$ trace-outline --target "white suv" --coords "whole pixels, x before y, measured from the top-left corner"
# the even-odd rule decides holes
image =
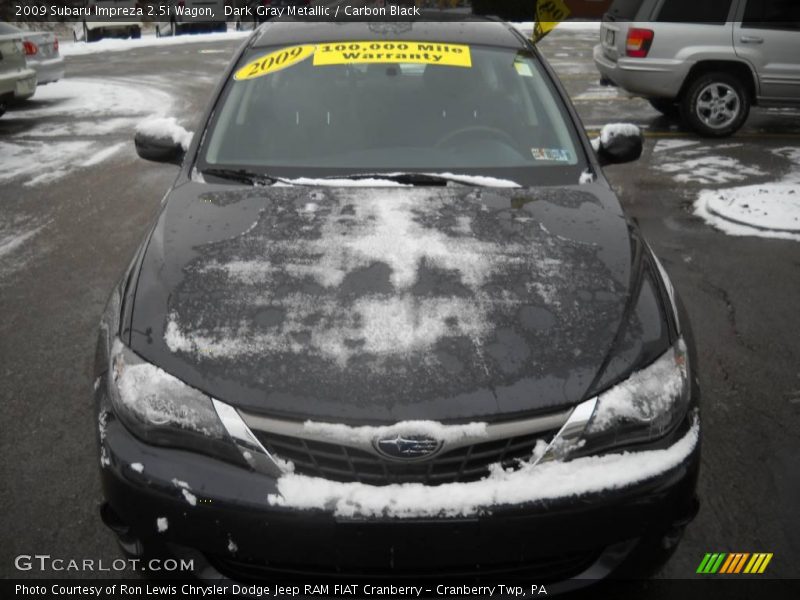
[[[667,115],[682,115],[687,124],[702,135],[713,137],[729,136],[738,130],[747,119],[751,106],[800,106],[800,2],[794,0],[615,0],[603,21],[599,43],[594,50],[594,60],[604,82],[619,86],[634,95],[647,98],[656,109]]]

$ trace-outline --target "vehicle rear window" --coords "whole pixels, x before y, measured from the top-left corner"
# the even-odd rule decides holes
[[[704,0],[700,2],[696,0],[665,0],[655,19],[660,22],[694,23],[717,24],[726,24],[733,0]]]
[[[241,60],[223,95],[201,153],[204,165],[236,166],[269,170],[334,169],[340,173],[398,169],[485,172],[490,169],[512,169],[537,172],[578,168],[586,162],[568,111],[535,55],[526,51],[477,46],[415,42],[337,42],[305,46],[254,49]],[[385,49],[393,44],[398,48],[457,47],[458,53]]]
[[[742,26],[749,27],[757,27],[779,29],[800,30],[800,3],[796,0],[749,0],[746,7]]]
[[[621,21],[625,21],[636,20],[637,14],[645,0],[614,0],[605,16],[606,20]]]

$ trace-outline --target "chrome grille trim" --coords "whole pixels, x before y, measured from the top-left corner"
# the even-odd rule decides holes
[[[556,430],[561,430],[575,410],[571,408],[560,412],[527,419],[487,424],[486,435],[476,436],[464,436],[457,440],[445,442],[440,452],[436,453],[432,458],[447,452],[478,443],[483,443]],[[370,443],[347,442],[340,438],[313,431],[308,431],[305,426],[305,422],[284,420],[267,417],[239,410],[239,414],[251,430],[315,442],[335,444],[366,452],[378,457],[384,458]]]

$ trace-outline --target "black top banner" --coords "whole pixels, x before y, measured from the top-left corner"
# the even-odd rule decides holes
[[[273,19],[291,19],[302,21],[368,20],[397,21],[415,20],[436,21],[491,16],[511,21],[532,21],[555,22],[567,20],[652,21],[685,23],[722,24],[733,21],[743,21],[773,24],[800,32],[800,2],[793,0],[668,0],[662,2],[655,0],[201,0],[0,0],[0,20],[15,22],[76,22],[131,21],[144,22],[262,22]]]

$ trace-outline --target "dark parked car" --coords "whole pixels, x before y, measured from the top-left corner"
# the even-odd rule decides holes
[[[695,487],[699,464],[699,397],[689,324],[669,279],[634,223],[627,219],[600,166],[639,158],[642,136],[635,126],[609,125],[592,147],[565,92],[538,50],[513,28],[499,22],[470,19],[446,23],[271,23],[258,28],[235,56],[190,145],[169,120],[142,126],[135,140],[141,157],[182,165],[152,228],[108,302],[98,339],[95,393],[105,520],[129,552],[192,556],[201,574],[238,580],[336,575],[363,579],[451,580],[523,577],[570,587],[615,574],[653,568],[668,557],[697,509]]]

